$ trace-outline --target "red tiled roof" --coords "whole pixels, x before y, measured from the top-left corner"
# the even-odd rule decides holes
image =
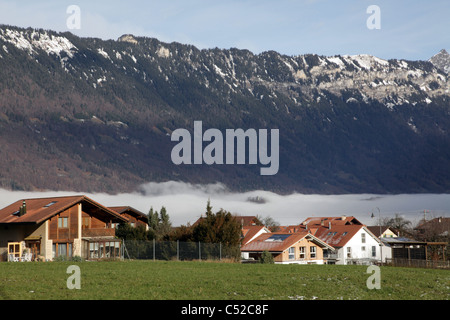
[[[323,226],[320,226],[314,233],[315,236],[330,245],[334,247],[343,247],[360,229],[364,227],[363,225],[332,225],[331,228]]]
[[[116,212],[104,206],[83,195],[77,196],[55,197],[44,198],[24,199],[19,200],[0,210],[0,223],[40,223],[65,210],[76,204],[81,202],[87,205],[95,207],[104,213],[113,216],[116,220],[123,221],[127,221],[127,219]],[[22,215],[17,214],[24,201],[26,206],[26,213]]]
[[[429,230],[433,230],[437,232],[441,232],[450,231],[450,218],[444,217],[439,217],[422,223],[415,228],[416,229],[422,231],[429,229]]]
[[[128,206],[115,206],[113,207],[107,207],[110,209],[120,214],[127,213],[137,217],[143,218],[144,220],[148,220],[148,216],[142,212],[132,207]]]
[[[248,243],[254,237],[260,232],[265,229],[267,230],[266,233],[268,232],[267,228],[263,226],[246,226],[248,227],[243,227],[242,232],[243,234],[242,245],[244,245]]]
[[[310,217],[303,221],[301,225],[306,225],[309,227],[315,226],[319,227],[320,226],[324,226],[328,227],[330,225],[328,224],[335,225],[363,225],[359,220],[352,216],[338,216],[336,217]]]
[[[240,222],[243,226],[248,226],[255,225],[258,221],[257,217],[255,216],[241,216],[237,215],[233,217]]]
[[[277,232],[273,233],[265,233],[260,235],[256,239],[245,245],[241,247],[241,251],[248,252],[260,252],[264,251],[277,252],[281,252],[287,249],[299,241],[306,237],[315,242],[319,244],[323,247],[327,247],[333,249],[327,244],[308,232],[284,233],[286,232]],[[275,236],[279,235],[285,237],[283,240],[272,240],[268,239],[275,235]]]
[[[304,225],[300,224],[301,225],[295,225],[283,226],[279,226],[279,232],[283,232],[292,233],[304,231],[306,230]]]

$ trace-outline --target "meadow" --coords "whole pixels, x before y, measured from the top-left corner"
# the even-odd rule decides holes
[[[384,266],[380,268],[381,282],[381,289],[369,289],[366,284],[368,277],[367,266],[246,264],[197,261],[140,261],[50,262],[0,263],[0,299],[5,300],[234,300],[450,300],[450,272],[446,270],[390,267]],[[67,280],[72,274],[67,272],[70,265],[79,265],[80,277],[80,289],[68,289]]]

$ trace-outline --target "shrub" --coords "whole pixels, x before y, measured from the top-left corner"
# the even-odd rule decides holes
[[[274,262],[273,256],[270,252],[266,251],[265,251],[261,254],[260,263],[269,264],[273,264]]]

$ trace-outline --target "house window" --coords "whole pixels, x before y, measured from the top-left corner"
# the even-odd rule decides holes
[[[88,217],[83,217],[82,220],[82,228],[89,228],[89,226],[90,218]]]
[[[364,246],[362,246],[361,249],[362,252],[365,252],[366,251],[366,247]]]
[[[351,258],[351,247],[347,247],[347,258]]]
[[[310,258],[316,258],[316,246],[311,246],[310,249]]]
[[[62,256],[63,257],[72,257],[72,250],[73,246],[72,243],[53,243],[53,258]]]
[[[366,236],[365,238],[366,234],[365,233],[361,233],[361,241],[362,243],[366,243]]]
[[[47,208],[57,203],[57,201],[53,201],[44,206],[45,207]]]
[[[89,258],[99,258],[99,243],[97,242],[93,242],[95,243],[90,243],[89,246],[90,253],[89,254]]]
[[[306,253],[305,247],[299,247],[299,258],[301,259],[305,259],[305,251]]]
[[[294,260],[295,258],[295,247],[291,247],[288,249],[289,255],[289,260]]]
[[[372,257],[376,257],[376,246],[372,246]]]
[[[68,217],[62,217],[58,218],[58,228],[67,228],[68,226]]]

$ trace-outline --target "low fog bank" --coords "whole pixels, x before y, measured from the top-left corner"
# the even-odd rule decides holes
[[[354,216],[362,222],[368,225],[376,225],[378,217],[392,217],[398,214],[415,224],[423,218],[425,210],[427,219],[439,216],[450,216],[450,194],[411,194],[389,195],[367,194],[334,195],[304,194],[279,195],[271,192],[259,190],[243,193],[232,192],[220,183],[204,185],[171,181],[162,183],[148,183],[141,186],[138,192],[114,195],[99,193],[93,194],[89,193],[54,191],[37,192],[11,191],[0,189],[0,207],[2,208],[18,200],[26,198],[65,196],[83,194],[106,206],[131,206],[147,214],[151,207],[158,212],[164,205],[174,226],[192,224],[205,212],[207,201],[210,200],[214,212],[223,209],[238,215],[258,215],[262,217],[270,216],[281,225],[293,225],[298,224],[308,217],[315,216],[337,216],[341,215]],[[370,218],[373,212],[376,218]]]

